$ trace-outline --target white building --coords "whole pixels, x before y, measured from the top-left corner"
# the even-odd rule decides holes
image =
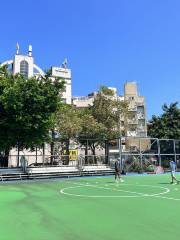
[[[34,63],[34,58],[32,54],[32,47],[30,44],[29,46],[27,55],[24,55],[20,54],[19,50],[20,50],[19,46],[17,43],[16,49],[16,53],[13,59],[8,60],[2,63],[1,65],[8,65],[8,69],[15,75],[15,74],[19,73],[29,78],[35,76],[42,76],[45,74],[43,70],[38,66]],[[63,99],[67,104],[71,104],[72,95],[71,84],[71,70],[67,68],[67,60],[65,60],[61,67],[57,67],[53,66],[51,67],[52,73],[52,78],[55,77],[59,77],[65,80],[65,92],[63,92]]]
[[[71,104],[72,100],[72,89],[71,84],[72,86],[71,81],[71,70],[66,68],[66,64],[63,64],[63,67],[53,67],[51,68],[52,72],[52,77],[59,77],[64,79],[66,83],[65,88],[65,92],[64,90],[63,95],[62,97],[65,103],[70,104]]]

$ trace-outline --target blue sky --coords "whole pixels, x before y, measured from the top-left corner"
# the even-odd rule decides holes
[[[72,70],[72,78],[73,96],[79,96],[86,95],[91,92],[96,91],[99,86],[103,85],[117,87],[119,94],[122,95],[123,91],[123,86],[126,81],[136,81],[138,85],[140,94],[146,97],[147,113],[149,119],[154,114],[158,115],[162,113],[161,106],[165,103],[180,101],[180,0],[174,0],[68,0],[30,0],[28,1],[18,0],[1,1],[0,28],[0,62],[12,58],[15,52],[16,41],[20,43],[20,52],[26,53],[28,44],[32,44],[35,61],[42,69],[47,69],[52,65],[59,66],[65,57],[68,57],[69,66]]]

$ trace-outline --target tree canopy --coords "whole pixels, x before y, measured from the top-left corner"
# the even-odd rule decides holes
[[[49,137],[49,130],[51,129],[53,113],[57,110],[61,102],[60,94],[64,88],[64,83],[62,79],[57,78],[52,81],[50,76],[50,72],[47,72],[45,76],[37,77],[30,78],[28,79],[23,76],[19,74],[13,75],[9,73],[6,66],[2,66],[4,67],[0,67],[0,137],[0,152],[6,151],[7,152],[12,148],[18,145],[19,147],[26,148],[31,148],[42,145]]]
[[[94,102],[93,106],[90,107],[90,112],[91,110],[92,115],[96,120],[99,124],[100,123],[104,125],[104,135],[106,139],[114,138],[118,137],[124,133],[121,130],[121,125],[122,116],[124,120],[127,116],[128,110],[128,106],[127,102],[123,101],[122,101],[117,97],[114,94],[113,90],[110,89],[104,86],[100,87],[99,91],[96,96]]]
[[[148,135],[155,138],[159,138],[176,139],[180,139],[180,110],[178,107],[178,103],[176,102],[169,105],[165,104],[162,106],[163,112],[164,113],[160,116],[157,116],[153,115],[152,118],[149,123],[148,130]]]
[[[59,108],[55,115],[55,131],[57,131],[58,132],[60,136],[59,136],[61,140],[66,140],[72,138],[76,138],[80,133],[82,129],[81,122],[82,124],[82,121],[80,117],[79,110],[73,106],[72,105],[62,104]]]
[[[94,155],[96,146],[103,146],[106,139],[113,138],[120,136],[122,133],[120,126],[121,115],[127,114],[127,103],[121,101],[115,96],[112,90],[104,86],[101,86],[98,92],[95,96],[93,105],[85,108],[77,108],[73,106],[65,106],[61,107],[56,115],[56,125],[55,129],[60,133],[61,139],[78,138],[79,142],[86,147],[86,153],[87,151],[87,143]]]

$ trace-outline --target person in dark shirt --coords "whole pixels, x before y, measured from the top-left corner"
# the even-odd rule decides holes
[[[114,168],[115,166],[115,180],[116,182],[120,181],[123,182],[122,177],[121,179],[121,174],[120,163],[119,159],[116,159],[115,164]]]

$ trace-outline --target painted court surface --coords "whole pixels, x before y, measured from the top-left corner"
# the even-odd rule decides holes
[[[167,240],[171,239],[176,240],[180,240],[180,185],[169,185],[170,177],[167,173],[163,175],[141,176],[124,176],[125,182],[119,184],[115,183],[113,177],[94,178],[76,178],[68,180],[51,180],[31,182],[24,182],[4,183],[0,184],[0,240],[114,240],[118,239],[127,240]]]

